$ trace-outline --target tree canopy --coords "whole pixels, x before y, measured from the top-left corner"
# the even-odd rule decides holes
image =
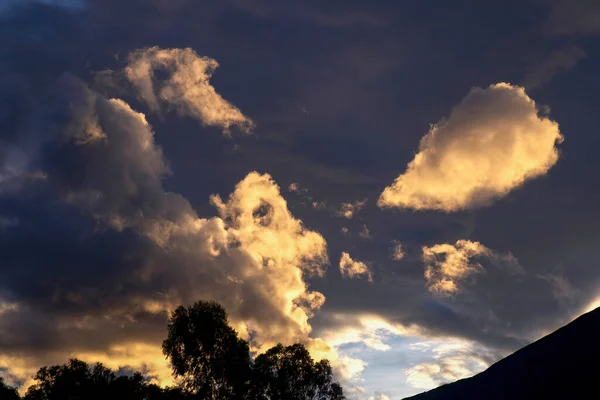
[[[204,400],[239,399],[272,400],[340,400],[345,398],[341,386],[333,381],[332,369],[328,361],[314,362],[306,348],[301,344],[295,344],[287,347],[279,344],[258,357],[253,362],[250,355],[248,343],[240,338],[228,322],[227,314],[223,307],[217,303],[200,301],[188,308],[181,306],[172,313],[168,330],[168,337],[163,343],[163,352],[170,359],[175,376],[182,378],[185,388]]]
[[[163,343],[163,352],[170,359],[174,375],[182,380],[183,387],[204,399],[245,399],[251,377],[251,361],[248,342],[238,338],[237,333],[229,326],[226,312],[223,307],[214,302],[199,302],[188,308],[181,306],[173,312],[168,327],[168,337]]]
[[[340,400],[344,398],[341,386],[333,381],[332,369],[327,360],[323,360],[319,362],[314,362],[306,348],[300,344],[285,346],[279,344],[257,357],[253,366],[256,376],[255,381],[259,384],[258,399],[304,400]]]
[[[222,306],[214,302],[200,301],[189,307],[179,307],[171,313],[168,325],[168,334],[162,345],[163,352],[171,364],[173,373],[179,383],[178,387],[163,388],[151,383],[140,373],[125,374],[113,371],[101,364],[90,365],[78,359],[70,359],[66,364],[42,367],[33,378],[35,382],[27,391],[22,400],[105,400],[110,399],[145,400],[345,400],[341,386],[334,381],[331,367],[327,359],[315,362],[302,344],[286,346],[279,344],[253,359],[248,342],[238,337],[237,333],[229,324],[227,313]],[[6,385],[0,376],[0,400],[21,400],[17,390]]]
[[[118,376],[111,370],[100,363],[90,366],[81,360],[71,359],[66,364],[40,368],[34,378],[36,383],[27,390],[24,400],[97,400],[116,399],[139,400],[183,400],[187,398],[180,388],[161,388],[156,385],[147,383],[144,377],[139,373]]]
[[[0,377],[0,399],[5,400],[18,400],[19,398],[18,392],[13,388],[6,385],[2,377]]]

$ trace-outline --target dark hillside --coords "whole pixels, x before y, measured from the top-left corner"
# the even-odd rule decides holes
[[[600,384],[598,380],[600,376],[600,308],[581,316],[567,325],[499,361],[478,375],[449,384],[409,398],[411,400],[484,400],[583,399],[600,399]]]

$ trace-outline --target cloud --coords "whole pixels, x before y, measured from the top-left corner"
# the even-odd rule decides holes
[[[0,13],[10,11],[14,7],[19,6],[23,6],[29,4],[41,3],[42,4],[47,4],[55,6],[75,9],[79,9],[85,6],[85,0],[2,0],[0,3]]]
[[[312,208],[318,210],[322,210],[326,208],[326,204],[325,202],[321,202],[313,201],[311,204]]]
[[[323,51],[310,53],[309,24],[277,36],[272,46],[259,39],[269,21],[256,20],[223,3],[209,9],[196,1],[180,8],[160,9],[144,1],[93,2],[77,13],[36,5],[5,24],[0,98],[4,111],[0,117],[1,148],[18,148],[26,155],[25,164],[10,162],[21,172],[0,184],[0,209],[3,217],[18,220],[19,224],[7,226],[0,241],[0,289],[7,302],[21,305],[18,313],[6,312],[0,320],[0,353],[13,373],[22,367],[22,376],[29,377],[39,365],[64,362],[69,355],[104,356],[116,364],[156,364],[150,351],[165,337],[166,313],[162,310],[205,294],[227,302],[231,291],[237,326],[245,326],[244,307],[257,301],[239,291],[254,292],[229,264],[256,265],[234,239],[230,246],[204,246],[208,240],[193,240],[184,218],[224,221],[224,228],[205,224],[203,231],[211,237],[230,230],[229,220],[221,218],[206,202],[210,193],[220,193],[225,204],[236,183],[244,179],[249,170],[272,172],[284,191],[292,181],[311,187],[328,201],[328,212],[336,215],[341,202],[357,198],[356,187],[344,183],[367,184],[359,193],[372,199],[373,174],[359,172],[364,164],[351,157],[312,161],[316,147],[295,147],[299,136],[310,130],[334,147],[349,134],[331,107],[342,109],[345,116],[350,106],[368,105],[371,112],[361,112],[360,121],[380,120],[374,96],[340,96],[348,81],[359,82],[349,94],[363,93],[367,82],[381,75],[381,49],[388,58],[405,59],[366,38],[357,50],[350,26],[339,32],[346,47],[324,57],[346,73],[331,75],[335,68],[323,68],[323,55],[341,42],[325,39]],[[459,335],[512,350],[530,340],[531,326],[554,327],[564,312],[552,294],[553,284],[506,274],[492,267],[486,258],[476,259],[487,271],[468,277],[477,279],[477,285],[458,284],[463,292],[449,297],[430,296],[423,284],[422,270],[412,267],[412,254],[401,269],[385,263],[389,244],[348,249],[354,258],[382,261],[377,286],[357,283],[351,292],[339,289],[353,283],[327,273],[325,281],[316,281],[307,291],[321,290],[327,298],[325,305],[310,320],[309,344],[314,355],[319,344],[323,355],[330,357],[331,346],[310,339],[320,337],[321,316],[328,308],[384,314],[389,320],[416,323],[442,334]],[[77,140],[61,124],[77,117],[64,112],[69,104],[84,105],[73,91],[53,82],[66,69],[79,76],[108,66],[118,72],[127,59],[128,50],[159,42],[162,46],[177,46],[177,39],[187,37],[185,45],[211,56],[238,74],[222,71],[209,80],[217,92],[244,112],[260,121],[275,141],[245,139],[236,154],[223,154],[222,135],[197,135],[197,123],[190,118],[175,120],[177,107],[159,98],[162,84],[173,75],[156,69],[151,79],[160,114],[174,118],[155,119],[145,104],[140,104],[127,92],[110,91],[88,115],[103,114],[97,125],[108,138],[95,140]],[[532,274],[547,273],[551,263],[573,266],[564,272],[572,286],[580,290],[585,301],[598,287],[586,272],[596,248],[592,234],[594,196],[562,195],[565,207],[548,213],[541,205],[534,214],[541,235],[534,245],[499,230],[508,213],[529,213],[526,207],[521,210],[498,208],[478,221],[476,232],[491,247],[513,250]],[[156,151],[151,148],[140,155],[148,158],[164,145],[163,166],[157,171],[132,165],[131,142],[120,150],[114,144],[123,134],[110,124],[108,111],[136,120],[136,110],[146,113],[156,132]],[[472,237],[446,227],[440,231],[440,219],[408,214],[402,231],[387,228],[387,219],[364,221],[353,227],[356,238],[363,222],[379,234],[378,240],[400,239],[408,250],[416,244],[455,243],[456,238]],[[336,233],[341,225],[311,211],[311,199],[304,210],[287,203],[295,218],[301,217],[310,229],[322,232],[330,246],[340,252],[338,241],[348,240]],[[562,221],[580,240],[564,237],[559,247],[548,221]],[[291,127],[281,109],[293,109],[296,115],[303,104],[311,111],[310,119],[299,113],[304,125]],[[284,321],[276,327],[291,321],[276,309],[265,311],[264,320]],[[280,50],[291,41],[305,47],[282,58]],[[307,305],[321,301],[317,294],[295,302],[312,314]],[[585,203],[575,215],[563,210],[576,198]],[[131,104],[132,113],[110,101],[113,96]],[[25,179],[37,171],[47,174],[47,179]],[[360,362],[349,362],[346,371],[357,371]],[[385,360],[370,361],[370,367],[385,366]],[[161,365],[145,366],[160,376]],[[258,275],[281,272],[264,267]],[[390,142],[386,133],[376,141],[380,144]],[[380,167],[391,160],[376,156]],[[299,89],[301,101],[289,103]],[[369,381],[359,384],[374,394]],[[107,155],[99,153],[103,145],[111,148]],[[419,113],[421,101],[411,102]],[[109,178],[101,183],[102,169]],[[26,148],[32,142],[39,151]],[[577,251],[564,251],[571,244]]]
[[[342,276],[346,278],[356,279],[362,277],[366,277],[369,282],[373,283],[373,276],[372,272],[367,264],[363,262],[352,259],[347,252],[342,252],[339,266]]]
[[[363,238],[364,239],[372,239],[372,236],[370,235],[370,231],[365,224],[363,227],[361,231],[359,233],[359,237]]]
[[[573,287],[569,280],[564,276],[557,274],[538,274],[538,277],[548,282],[552,287],[552,294],[560,301],[566,302],[576,300],[581,294],[579,290]]]
[[[79,227],[73,242],[69,233],[48,235],[60,241],[50,253],[64,255],[65,260],[55,260],[65,271],[56,270],[39,279],[43,286],[28,282],[29,289],[11,291],[6,304],[19,304],[18,309],[4,306],[0,322],[0,351],[10,374],[20,375],[11,365],[23,365],[22,371],[30,371],[43,364],[63,362],[69,356],[108,361],[111,366],[142,367],[163,384],[171,379],[166,362],[159,353],[168,311],[180,304],[190,304],[200,298],[218,301],[228,310],[232,324],[243,337],[252,339],[252,349],[261,351],[277,343],[304,342],[316,355],[329,356],[340,365],[345,361],[321,340],[312,338],[309,320],[325,301],[323,293],[309,290],[305,276],[321,276],[328,261],[326,241],[321,235],[308,229],[290,213],[277,185],[269,175],[250,172],[225,201],[216,195],[210,199],[219,212],[219,217],[200,218],[187,200],[181,195],[163,190],[162,179],[171,172],[161,150],[156,144],[152,128],[144,116],[119,99],[109,99],[91,90],[77,78],[65,76],[59,81],[60,93],[54,101],[58,121],[69,121],[64,125],[48,125],[46,136],[51,142],[41,156],[47,178],[41,183],[57,196],[58,212],[70,212],[75,209],[94,220],[91,233],[84,234],[86,225]],[[23,259],[21,254],[8,259],[22,266],[20,272],[7,268],[7,259],[2,259],[3,284],[14,290],[22,273],[31,273],[32,258]],[[19,241],[23,236],[15,229],[29,229],[31,221],[10,228],[12,241]],[[35,231],[47,229],[38,214]],[[52,225],[52,229],[70,229],[68,224],[58,219],[60,226]],[[38,244],[27,234],[27,245],[34,249]],[[41,258],[49,249],[33,252]]]
[[[449,296],[460,292],[459,284],[474,274],[483,273],[484,269],[481,264],[473,260],[478,257],[485,257],[489,259],[509,265],[514,271],[522,272],[521,268],[516,259],[512,254],[499,254],[484,246],[480,243],[467,240],[458,240],[454,245],[450,244],[440,244],[429,247],[425,246],[422,249],[422,258],[425,264],[425,277],[429,291],[444,296]]]
[[[552,35],[594,35],[600,33],[600,6],[596,0],[551,0],[552,11],[548,20],[544,26],[545,32]]]
[[[350,219],[354,217],[358,212],[366,206],[367,201],[366,199],[362,201],[356,201],[352,203],[348,202],[349,203],[342,203],[338,212],[338,216],[339,215],[345,218]]]
[[[236,126],[245,133],[251,132],[255,124],[237,108],[218,94],[210,83],[210,78],[219,65],[216,60],[206,57],[200,57],[193,49],[162,49],[157,47],[134,50],[129,55],[129,62],[124,74],[137,90],[141,99],[146,102],[152,111],[157,112],[161,109],[160,103],[164,103],[176,109],[180,115],[190,116],[199,120],[205,125],[222,127],[225,134],[230,131],[231,126]],[[169,77],[163,80],[157,77],[154,71],[166,71]]]
[[[551,81],[553,77],[559,74],[567,72],[575,67],[579,62],[587,57],[584,51],[574,45],[553,51],[544,58],[531,65],[527,74],[524,79],[522,84],[528,91],[542,86]]]
[[[370,400],[390,400],[390,399],[387,395],[380,393],[379,393],[374,396],[370,396],[369,399]]]
[[[319,318],[326,318],[329,322],[328,326],[319,330],[317,335],[334,347],[339,347],[350,344],[362,344],[368,348],[380,351],[387,351],[392,348],[385,342],[392,336],[406,336],[413,335],[417,336],[424,333],[416,326],[407,327],[397,323],[392,322],[381,316],[375,314],[334,312],[326,312]]]
[[[368,367],[368,363],[360,358],[361,349],[371,349],[378,352],[386,352],[393,349],[387,342],[390,338],[397,336],[420,335],[421,331],[415,326],[406,327],[398,323],[390,321],[383,317],[375,314],[360,313],[343,311],[335,312],[324,310],[318,314],[315,318],[326,321],[326,324],[320,324],[318,329],[313,333],[331,346],[338,359],[343,361],[343,366],[338,368],[337,376],[344,376],[344,383],[347,388],[351,387],[351,392],[365,392],[361,386],[363,382],[361,375],[364,369]]]
[[[404,258],[406,254],[401,243],[397,241],[393,240],[395,241],[392,241],[393,245],[391,253],[390,258],[391,259],[395,261],[399,261],[403,259]]]
[[[482,371],[500,357],[483,346],[473,342],[457,339],[447,338],[449,339],[432,339],[410,345],[412,350],[422,352],[430,353],[434,361],[421,363],[404,370],[408,383],[416,388],[429,390],[438,386],[471,376]]]
[[[529,180],[546,174],[558,159],[558,151],[555,145],[563,140],[557,123],[542,115],[540,109],[523,88],[505,83],[498,83],[485,88],[474,88],[452,111],[448,119],[439,121],[421,140],[418,152],[403,174],[398,177],[392,185],[385,188],[378,201],[379,207],[396,207],[420,210],[439,210],[450,212],[490,205],[493,201],[506,195]]]

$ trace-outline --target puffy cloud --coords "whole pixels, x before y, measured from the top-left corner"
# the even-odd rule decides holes
[[[324,202],[313,201],[311,204],[312,208],[318,210],[322,210],[326,208],[326,203]]]
[[[193,49],[162,49],[158,47],[139,49],[130,53],[128,66],[125,70],[125,75],[137,90],[141,99],[147,103],[151,110],[156,112],[160,110],[160,103],[163,102],[173,107],[182,115],[190,116],[199,120],[205,125],[222,127],[225,133],[229,132],[231,126],[236,126],[244,132],[248,133],[252,131],[254,123],[237,108],[218,94],[210,83],[210,78],[219,65],[217,61],[208,57],[201,57]],[[168,79],[160,80],[155,74],[156,70],[165,71],[169,74]]]
[[[363,238],[364,239],[372,239],[372,236],[370,235],[370,231],[365,224],[363,227],[361,231],[359,233],[359,237]]]
[[[416,388],[423,389],[431,389],[443,384],[469,377],[485,369],[501,356],[476,343],[458,339],[446,338],[448,339],[433,339],[409,345],[412,351],[430,353],[433,359],[432,361],[417,364],[404,371],[407,378],[407,382]]]
[[[180,304],[190,304],[200,298],[218,301],[228,310],[232,324],[243,337],[252,338],[252,349],[260,351],[277,343],[304,342],[314,355],[326,356],[342,368],[349,364],[325,342],[310,337],[311,327],[309,320],[325,301],[323,294],[310,290],[304,279],[307,275],[322,275],[327,259],[326,242],[321,235],[308,229],[290,213],[277,185],[269,175],[250,172],[227,199],[211,196],[220,217],[200,218],[185,197],[163,190],[162,179],[170,172],[161,150],[155,143],[152,128],[143,116],[120,99],[108,99],[90,89],[75,77],[65,77],[59,82],[62,93],[56,103],[61,120],[70,121],[66,126],[50,126],[48,137],[55,139],[42,156],[47,176],[45,181],[59,197],[64,208],[82,210],[96,222],[94,239],[78,238],[76,244],[70,243],[65,254],[69,278],[58,270],[47,276],[33,298],[22,292],[11,293],[18,301],[7,298],[0,315],[0,352],[10,375],[19,376],[43,364],[60,363],[73,354],[83,359],[104,361],[110,366],[141,368],[161,382],[169,382],[170,372],[160,352],[168,311]],[[102,256],[87,254],[89,240],[106,241]],[[4,282],[19,280],[20,274],[2,269]],[[79,262],[81,256],[86,264],[84,280]],[[62,240],[69,240],[68,236],[54,235]],[[11,365],[23,365],[20,371]]]
[[[450,212],[488,205],[533,178],[544,175],[557,162],[559,155],[555,145],[563,140],[557,123],[542,115],[541,110],[522,88],[505,83],[498,83],[485,88],[474,88],[452,111],[448,119],[440,121],[421,139],[418,152],[403,174],[398,177],[391,186],[385,188],[378,201],[379,207],[396,207],[420,210],[429,209]]]
[[[509,265],[514,271],[521,272],[521,268],[516,259],[512,254],[499,254],[484,246],[480,243],[467,240],[458,240],[454,245],[450,244],[443,244],[435,245],[430,247],[424,246],[422,250],[422,258],[425,264],[425,276],[428,288],[432,292],[444,296],[455,294],[460,291],[459,284],[468,278],[472,275],[483,272],[484,270],[481,264],[473,260],[475,257],[485,257],[489,259]]]
[[[390,259],[395,260],[393,261],[398,261],[402,260],[405,256],[406,254],[401,243],[397,241],[392,241],[393,245],[391,252]]]
[[[343,217],[349,219],[353,218],[360,210],[366,206],[367,200],[345,203],[342,203],[338,211],[338,215]]]
[[[333,347],[340,347],[349,344],[361,344],[369,348],[380,351],[387,351],[392,348],[385,342],[392,336],[418,336],[423,334],[419,327],[413,326],[407,327],[398,323],[394,323],[381,316],[373,314],[367,314],[333,313],[329,312],[320,318],[326,318],[329,323],[327,328],[318,331],[319,336]]]
[[[369,349],[385,352],[391,350],[391,346],[387,343],[390,338],[396,336],[421,335],[422,333],[418,327],[414,326],[407,327],[395,322],[390,321],[380,315],[361,313],[338,312],[322,311],[315,318],[328,322],[324,324],[319,324],[319,328],[313,333],[334,349],[329,353],[334,355],[334,367],[336,367],[336,375],[343,378],[343,384],[353,392],[365,392],[360,386],[362,382],[361,373],[369,364],[360,358],[360,348]],[[354,349],[348,351],[348,348]]]
[[[341,255],[339,267],[343,277],[350,278],[354,279],[362,277],[366,277],[371,284],[373,280],[372,272],[367,264],[361,261],[353,260],[347,252],[342,252]]]
[[[19,310],[19,305],[18,303],[4,302],[0,302],[0,317],[1,317],[5,314],[15,312]]]
[[[390,399],[387,395],[380,393],[378,393],[374,396],[370,396],[369,399],[370,400],[390,400]]]

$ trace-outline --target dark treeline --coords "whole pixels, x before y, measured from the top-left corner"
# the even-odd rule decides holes
[[[23,400],[225,400],[345,400],[341,386],[333,381],[332,369],[327,359],[316,363],[302,344],[288,346],[278,345],[252,360],[248,342],[239,338],[235,330],[229,326],[225,310],[218,303],[201,301],[188,308],[181,306],[172,313],[168,327],[168,335],[162,346],[164,355],[170,360],[173,373],[178,383],[177,387],[163,388],[151,383],[141,374],[119,375],[99,363],[92,366],[77,359],[69,360],[66,364],[41,368],[34,377],[35,383],[28,388]],[[0,400],[21,400],[17,390],[10,387],[0,377]]]

